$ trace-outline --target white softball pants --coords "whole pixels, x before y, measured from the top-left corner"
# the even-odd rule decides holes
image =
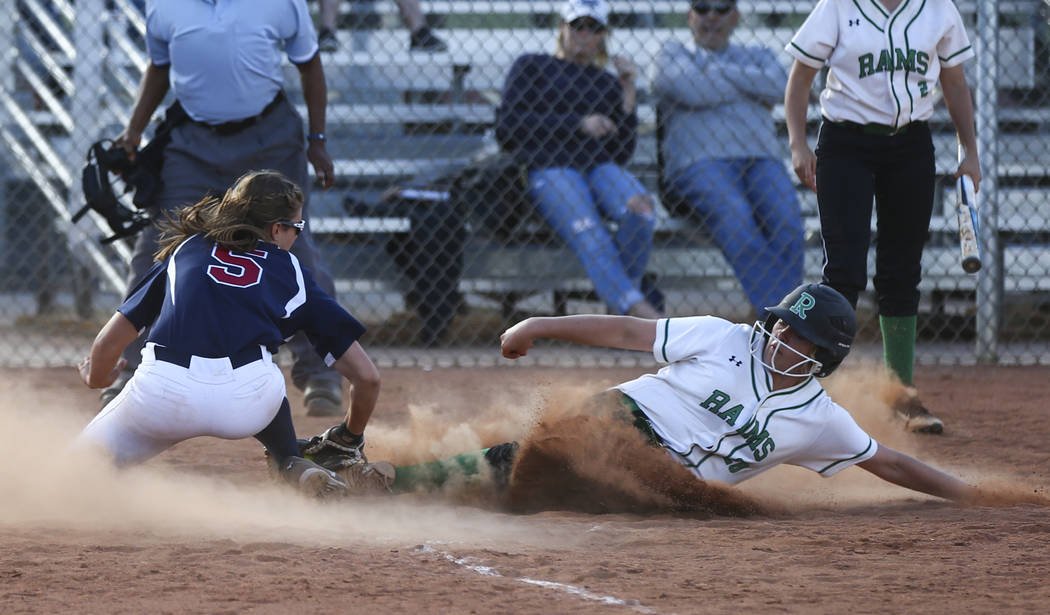
[[[198,436],[212,436],[227,439],[239,439],[252,436],[267,426],[277,413],[286,394],[284,377],[268,351],[261,347],[261,359],[234,369],[229,359],[192,357],[188,368],[155,359],[152,342],[142,349],[142,362],[123,390],[84,428],[74,445],[101,447],[110,453],[118,465],[128,465],[145,461],[181,441]]]

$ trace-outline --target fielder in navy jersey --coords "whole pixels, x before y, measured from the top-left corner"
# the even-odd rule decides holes
[[[127,385],[80,434],[79,442],[103,447],[120,466],[145,461],[180,441],[200,435],[232,439],[254,436],[263,443],[282,476],[315,495],[344,494],[347,486],[339,475],[299,457],[281,370],[271,358],[281,344],[297,331],[304,331],[319,354],[352,383],[351,405],[345,422],[332,434],[364,468],[363,432],[374,408],[380,385],[379,373],[357,340],[365,328],[320,287],[289,250],[306,223],[301,217],[303,198],[300,188],[277,171],[259,171],[243,175],[221,199],[207,198],[178,212],[168,220],[155,263],[95,339],[91,353],[78,367],[82,380],[92,389],[110,385],[124,365],[121,353],[147,325],[150,329],[140,365]]]

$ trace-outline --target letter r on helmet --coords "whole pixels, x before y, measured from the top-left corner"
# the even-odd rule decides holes
[[[788,309],[804,321],[807,317],[807,312],[815,306],[815,300],[813,296],[806,292],[802,292],[797,301]]]

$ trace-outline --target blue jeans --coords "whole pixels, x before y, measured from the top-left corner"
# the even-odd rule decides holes
[[[556,167],[534,170],[529,173],[529,194],[540,214],[559,236],[575,253],[595,287],[596,294],[613,310],[621,314],[626,313],[631,306],[643,300],[640,284],[651,252],[654,228],[653,213],[639,214],[628,209],[626,204],[633,197],[647,192],[640,182],[625,169],[614,163],[603,163],[585,171],[563,167]],[[603,222],[603,216],[618,223],[615,235],[611,235]]]
[[[737,158],[733,159],[715,159],[694,163],[674,178],[672,184],[674,191],[701,215],[713,238],[731,265],[754,308],[760,317],[764,315],[764,308],[775,305],[802,282],[804,231],[795,189],[782,163],[772,158]]]

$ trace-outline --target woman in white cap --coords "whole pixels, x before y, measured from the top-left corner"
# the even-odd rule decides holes
[[[598,296],[615,312],[655,319],[663,314],[654,304],[656,293],[647,289],[654,301],[648,300],[642,289],[642,279],[651,249],[654,226],[653,200],[639,181],[624,168],[634,152],[637,126],[635,78],[638,70],[630,60],[619,56],[611,58],[616,74],[606,71],[609,8],[605,0],[569,0],[563,7],[555,54],[527,54],[517,58],[506,80],[497,125],[497,137],[505,150],[513,153],[528,170],[529,195],[543,217],[576,254],[593,283]],[[617,222],[616,234],[610,234],[603,221],[606,217]]]

